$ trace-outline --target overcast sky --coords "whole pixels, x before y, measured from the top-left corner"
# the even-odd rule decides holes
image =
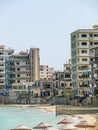
[[[40,49],[40,60],[41,64],[48,65],[50,66],[48,67],[53,67],[57,70],[62,70],[63,68],[63,64],[66,63],[71,56],[70,39],[70,33],[78,29],[87,28],[92,28],[93,25],[98,24],[98,0],[0,0],[0,44],[15,49],[15,53],[17,53],[23,50],[25,51],[31,47],[36,47]]]

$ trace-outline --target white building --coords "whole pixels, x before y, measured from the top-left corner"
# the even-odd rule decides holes
[[[75,94],[78,95],[84,95],[90,91],[89,79],[89,75],[87,75],[88,73],[86,74],[89,70],[90,59],[91,55],[90,56],[89,51],[90,47],[94,47],[94,46],[98,45],[98,26],[93,26],[93,28],[91,29],[81,29],[74,31],[76,32],[71,33],[71,51],[72,67],[72,82]],[[87,76],[83,75],[83,74],[84,72],[86,75]]]
[[[94,94],[98,94],[98,46],[94,46],[96,47],[91,47],[90,50],[91,59],[89,67],[91,72],[90,74],[91,84],[90,82],[90,87],[92,90]]]
[[[0,87],[1,89],[5,87],[5,61],[8,57],[14,53],[14,49],[8,48],[7,49],[4,45],[0,45]]]

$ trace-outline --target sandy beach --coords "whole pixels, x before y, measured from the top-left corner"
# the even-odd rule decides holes
[[[5,106],[12,107],[10,106],[15,107],[20,107],[18,106],[23,107],[33,107],[38,109],[42,109],[50,112],[55,112],[56,106],[55,105],[51,106],[53,105],[47,105],[43,104],[45,105],[37,104],[32,104],[34,105],[26,104],[5,104],[7,105],[3,104],[0,104],[0,106]]]
[[[0,106],[7,106],[11,107],[12,106],[17,107],[21,106],[19,107],[33,107],[39,109],[43,109],[50,112],[55,112],[56,106],[55,105],[51,105],[43,104],[44,105],[38,104],[31,104],[33,105],[27,104],[5,104],[7,105],[3,104],[0,104]]]
[[[51,112],[55,112],[56,108],[56,106],[55,105],[51,105],[43,104],[45,105],[41,104],[35,104],[31,105],[29,104],[25,105],[21,104],[5,104],[7,105],[0,104],[0,106],[9,106],[9,107],[13,106],[18,107],[18,106],[25,107],[33,107],[39,109],[45,110]],[[96,115],[92,114],[94,115],[91,114],[87,114],[83,115],[78,114],[80,115],[73,115],[77,117],[82,117],[83,119],[84,120],[92,124],[95,124],[96,126],[96,128],[93,128],[96,130],[98,129],[98,124],[96,119]],[[63,116],[62,120],[64,118]],[[93,130],[94,129],[92,129],[92,130]]]

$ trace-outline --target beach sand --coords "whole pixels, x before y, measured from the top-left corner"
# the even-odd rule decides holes
[[[9,104],[3,105],[0,104],[0,106],[12,106],[19,107],[17,106],[26,107],[33,107],[39,109],[45,110],[51,112],[55,112],[56,108],[56,106],[55,105],[51,105],[43,104],[45,105],[41,104],[36,104],[32,105],[28,104],[27,105],[19,104],[11,104],[13,105]],[[95,124],[96,126],[97,127],[90,129],[93,130],[98,130],[98,122],[96,118],[96,115],[94,114],[86,114],[82,115],[81,114],[77,115],[73,115],[77,117],[82,117],[83,119],[84,120],[92,124]],[[64,118],[63,116],[62,119]]]
[[[31,104],[33,105],[27,104],[5,104],[7,105],[3,104],[0,104],[0,106],[7,106],[12,107],[10,106],[14,107],[12,106],[16,107],[20,107],[18,106],[23,107],[33,107],[38,109],[42,109],[50,112],[55,112],[56,106],[54,105],[40,104]]]

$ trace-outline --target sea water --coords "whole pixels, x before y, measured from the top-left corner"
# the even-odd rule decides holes
[[[0,130],[9,130],[18,126],[21,124],[33,129],[33,127],[40,123],[41,122],[45,122],[53,126],[53,127],[57,127],[57,122],[61,120],[63,118],[59,116],[57,116],[56,117],[55,112],[49,112],[44,110],[38,109],[31,107],[9,107],[1,106],[0,109]]]

